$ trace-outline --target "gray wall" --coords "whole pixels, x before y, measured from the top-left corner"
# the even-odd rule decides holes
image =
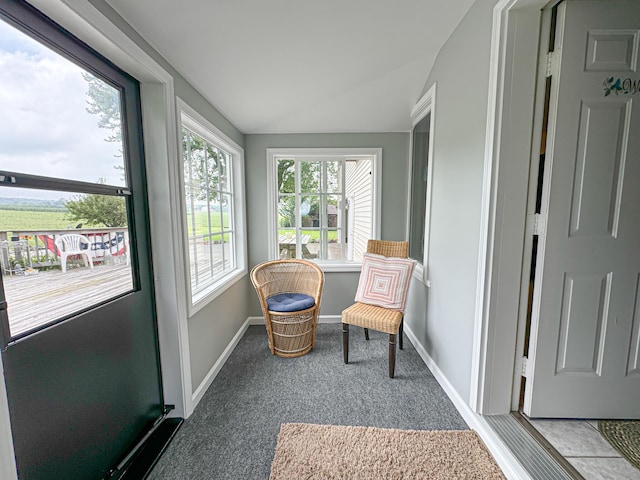
[[[266,148],[320,148],[343,147],[382,148],[382,192],[381,235],[384,240],[403,240],[406,235],[406,214],[408,175],[408,133],[337,133],[335,134],[294,134],[246,135],[245,139],[247,198],[248,207],[247,212],[249,244],[249,264],[253,266],[268,259],[267,230],[267,221]],[[358,271],[347,273],[326,273],[321,312],[322,315],[340,315],[341,311],[353,303],[359,275]],[[262,315],[255,293],[251,297],[250,314],[256,316]]]
[[[406,314],[406,322],[456,390],[466,401],[469,397],[480,230],[480,212],[482,189],[492,18],[492,9],[497,0],[477,0],[441,50],[425,85],[423,94],[436,82],[434,139],[432,204],[428,269],[431,287],[427,289],[414,280],[410,290],[410,299]]]
[[[198,387],[249,315],[246,299],[248,277],[245,277],[188,320],[192,387],[194,391]],[[219,112],[196,90],[103,0],[89,0],[97,8],[149,55],[173,76],[176,95],[181,98],[193,108],[242,147],[244,147],[244,135]],[[152,167],[153,158],[146,158]],[[150,197],[150,203],[155,200]]]

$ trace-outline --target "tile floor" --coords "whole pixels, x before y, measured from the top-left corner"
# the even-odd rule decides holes
[[[601,436],[597,426],[597,420],[538,420],[528,419],[538,432],[583,475],[586,480],[640,480],[640,471],[627,461]]]

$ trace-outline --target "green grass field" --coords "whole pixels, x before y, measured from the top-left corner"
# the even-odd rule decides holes
[[[0,209],[0,231],[57,230],[62,230],[71,227],[73,228],[78,222],[68,219],[65,211],[20,210],[12,209]],[[195,235],[202,235],[208,232],[208,216],[206,212],[197,212],[194,219],[195,223]],[[221,217],[219,213],[212,212],[211,215],[212,226],[211,231],[220,230]],[[190,234],[193,234],[192,230],[192,216],[188,214],[187,219]],[[83,223],[83,228],[99,228],[101,225],[92,225]],[[225,226],[229,229],[228,214],[224,213],[224,218]]]
[[[73,227],[78,223],[67,219],[65,211],[40,211],[18,210],[12,210],[0,209],[0,231],[14,231],[37,230],[54,230],[65,229],[70,226]]]
[[[29,231],[63,230],[69,227],[75,227],[76,222],[68,219],[65,211],[41,211],[0,209],[0,231]],[[208,233],[208,217],[207,212],[197,212],[193,218],[195,226],[195,235],[199,236]],[[211,212],[212,231],[220,230],[221,218],[219,213]],[[302,235],[310,235],[312,241],[319,241],[320,232],[316,230],[303,230]],[[187,221],[189,234],[193,235],[192,215],[187,215]],[[337,232],[331,230],[328,235],[329,241],[337,239]],[[229,229],[228,214],[224,212],[223,217],[225,225]],[[280,229],[279,235],[289,232],[294,233],[292,229]],[[82,224],[84,228],[98,228],[99,225]]]
[[[320,238],[320,231],[316,230],[301,230],[302,235],[310,235],[310,242],[319,242]],[[280,229],[278,233],[281,235],[289,234],[293,237],[295,234],[295,229]],[[330,241],[338,239],[338,231],[328,231],[328,240]]]
[[[187,223],[188,235],[191,237],[195,236],[198,237],[209,233],[209,231],[214,232],[222,230],[220,213],[212,211],[209,216],[207,212],[196,212],[195,215],[187,214]],[[229,221],[227,212],[223,212],[222,221],[224,222],[224,226],[227,230],[231,228]],[[221,240],[221,235],[212,235],[211,240],[215,242]],[[225,234],[225,241],[229,241],[229,236]],[[209,218],[211,219],[211,227],[209,230]]]

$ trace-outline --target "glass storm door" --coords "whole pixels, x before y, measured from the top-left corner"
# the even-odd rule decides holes
[[[150,258],[147,204],[138,82],[23,2],[0,0],[0,341],[19,479],[103,479],[164,412]]]

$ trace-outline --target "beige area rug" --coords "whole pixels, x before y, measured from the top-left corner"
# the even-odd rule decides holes
[[[400,480],[449,479],[504,479],[502,472],[475,431],[424,431],[385,429],[368,427],[338,426],[291,423],[281,426],[271,470],[270,480],[351,479],[359,480],[386,479]]]

